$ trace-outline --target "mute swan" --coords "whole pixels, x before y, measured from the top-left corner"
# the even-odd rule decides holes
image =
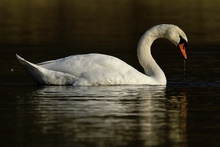
[[[137,54],[140,64],[144,68],[145,74],[142,73],[137,70],[123,61],[115,57],[107,55],[99,54],[92,54],[76,55],[54,60],[43,62],[38,64],[34,64],[29,62],[22,58],[18,55],[16,55],[21,64],[25,67],[32,77],[38,84],[51,85],[72,85],[77,86],[118,85],[166,85],[167,81],[164,73],[154,60],[151,54],[151,46],[154,41],[159,38],[167,38],[177,46],[185,59],[187,59],[186,50],[185,48],[187,45],[188,40],[184,32],[178,27],[174,25],[170,24],[161,24],[153,27],[144,33],[139,42],[137,48]]]

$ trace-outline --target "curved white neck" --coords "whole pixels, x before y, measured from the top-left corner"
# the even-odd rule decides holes
[[[137,54],[138,58],[139,61],[142,67],[144,68],[145,74],[151,78],[156,82],[158,82],[158,84],[166,84],[166,78],[164,73],[153,58],[151,54],[151,46],[154,41],[159,38],[167,38],[165,29],[161,28],[163,27],[154,27],[146,32],[145,33],[141,38],[138,44]]]

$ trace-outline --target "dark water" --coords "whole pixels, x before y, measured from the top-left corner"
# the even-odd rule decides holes
[[[0,89],[1,94],[0,101],[0,146],[132,146],[220,146],[220,114],[220,67],[219,52],[220,42],[220,11],[219,7],[220,1],[194,0],[177,1],[171,0],[164,1],[154,0],[119,0],[95,0],[86,2],[78,0],[51,1],[47,0],[1,0],[0,5]],[[185,74],[182,57],[176,49],[169,41],[160,39],[153,44],[153,55],[167,76],[168,86],[128,86],[96,87],[46,86],[42,87],[36,85],[14,57],[16,53],[34,63],[63,57],[74,54],[95,52],[113,55],[120,58],[138,69],[142,70],[136,58],[136,45],[141,35],[150,27],[162,23],[170,23],[178,25],[185,31],[189,40],[188,55]]]

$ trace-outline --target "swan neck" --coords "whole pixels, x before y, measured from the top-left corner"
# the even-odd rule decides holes
[[[138,44],[138,47],[137,54],[139,62],[144,69],[146,75],[153,78],[156,81],[161,84],[166,84],[166,78],[164,73],[160,67],[158,65],[152,56],[151,51],[151,46],[156,39],[160,38],[164,38],[165,36],[165,32],[160,30],[158,32],[158,28],[152,28],[143,35],[140,40]]]

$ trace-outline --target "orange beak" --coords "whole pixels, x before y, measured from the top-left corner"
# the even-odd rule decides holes
[[[185,43],[180,43],[182,44],[178,44],[178,47],[182,54],[185,60],[187,59],[186,48],[185,47]]]

